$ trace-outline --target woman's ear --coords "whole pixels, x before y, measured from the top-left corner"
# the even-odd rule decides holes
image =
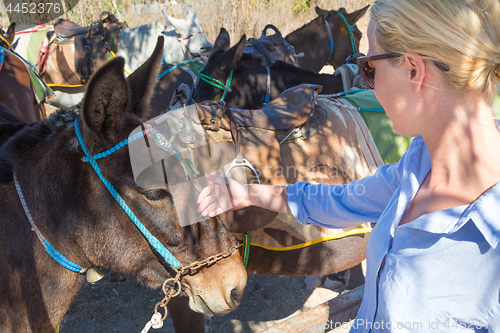
[[[420,55],[414,52],[407,52],[405,56],[405,64],[408,68],[408,77],[414,85],[416,92],[420,91],[421,89],[427,74],[427,70],[425,61],[420,57]]]

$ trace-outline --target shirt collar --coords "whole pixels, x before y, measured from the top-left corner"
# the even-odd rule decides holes
[[[473,203],[471,204],[472,208],[469,216],[491,246],[491,247],[496,248],[500,241],[500,182],[486,192]]]

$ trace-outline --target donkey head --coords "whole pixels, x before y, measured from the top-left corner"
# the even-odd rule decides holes
[[[336,68],[341,66],[349,55],[353,54],[351,38],[349,32],[349,28],[339,13],[344,16],[348,24],[352,27],[351,29],[354,45],[355,43],[356,53],[359,49],[359,44],[362,36],[361,32],[355,24],[367,11],[370,5],[366,5],[368,6],[348,14],[345,9],[341,8],[337,11],[331,10],[329,11],[316,7],[316,12],[321,19],[329,23],[330,30],[334,40],[334,49],[336,50],[333,54],[332,58],[329,59],[328,64]],[[338,50],[342,50],[344,52],[339,52]]]
[[[260,59],[255,59],[255,64],[246,63],[239,60],[252,60],[252,56],[243,53],[246,43],[246,37],[244,34],[241,38],[234,46],[230,47],[230,38],[228,32],[222,27],[216,40],[213,49],[206,65],[200,73],[204,75],[220,81],[225,85],[231,77],[230,85],[228,91],[228,99],[251,99],[253,89],[249,86],[242,87],[241,84],[247,85],[250,84],[256,85],[256,82],[249,81],[246,75],[258,75],[266,72],[265,66],[260,65]],[[194,88],[192,97],[196,102],[200,102],[208,100],[219,100],[223,94],[225,90],[215,87],[199,77],[198,78]],[[255,65],[250,72],[247,67],[250,65]],[[232,89],[233,86],[238,86],[240,89]],[[261,83],[265,86],[265,82]]]
[[[187,9],[186,19],[178,19],[165,15],[166,23],[174,28],[180,41],[185,47],[187,51],[188,58],[192,58],[201,56],[211,50],[213,45],[209,42],[202,28],[199,18],[190,5]],[[165,50],[167,54],[169,50]]]
[[[11,23],[6,32],[2,29],[0,27],[0,33],[4,39],[8,41],[8,43],[12,45],[13,42],[15,37],[15,29],[16,23],[14,22],[12,23]],[[3,44],[3,40],[0,39],[0,45]]]
[[[123,73],[124,60],[120,57],[108,63],[95,74],[89,82],[79,118],[83,140],[91,155],[104,151],[127,138],[132,131],[148,119],[149,100],[153,92],[161,64],[164,37],[160,37],[153,54],[149,60],[126,79]],[[112,184],[141,222],[173,255],[184,266],[216,254],[224,252],[236,244],[235,240],[218,220],[212,219],[182,228],[178,222],[169,187],[150,189],[137,186],[132,171],[128,147],[124,147],[98,162],[104,178]],[[87,235],[94,239],[86,256],[96,265],[111,268],[124,273],[134,273],[153,287],[158,287],[173,271],[161,256],[152,248],[130,219],[113,199],[93,171],[87,170],[92,173],[90,182],[85,187],[91,187],[85,199],[95,202],[93,212],[87,215],[95,217],[94,235]],[[190,299],[189,304],[192,309],[205,315],[224,314],[234,309],[239,303],[246,281],[246,273],[237,250],[229,257],[218,262],[214,265],[200,270],[194,275],[185,276],[182,281],[184,291]],[[86,168],[92,169],[87,163]]]

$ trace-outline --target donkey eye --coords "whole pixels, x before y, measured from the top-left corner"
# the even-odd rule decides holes
[[[148,190],[143,192],[142,194],[149,200],[155,201],[156,200],[160,200],[170,196],[170,195],[166,190],[162,189],[156,189],[152,190]]]

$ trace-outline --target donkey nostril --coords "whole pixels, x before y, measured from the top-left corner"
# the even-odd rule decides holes
[[[231,300],[233,304],[231,304],[235,307],[236,307],[240,304],[243,294],[244,293],[237,288],[235,288],[231,290]]]

